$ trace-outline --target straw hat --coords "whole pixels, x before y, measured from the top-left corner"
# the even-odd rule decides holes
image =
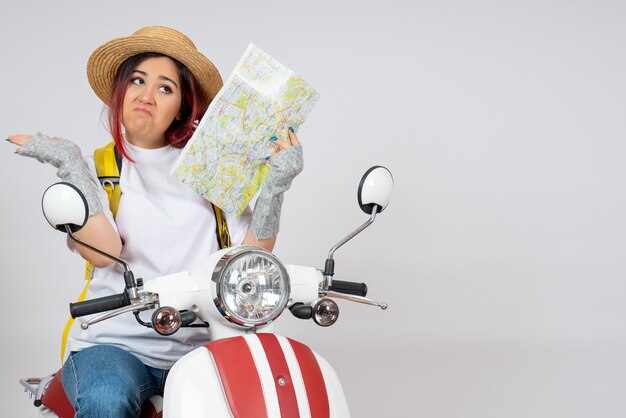
[[[223,84],[220,74],[214,65],[209,59],[199,52],[192,41],[182,33],[170,28],[161,26],[149,26],[138,30],[130,36],[114,39],[97,48],[90,56],[87,66],[87,74],[90,85],[99,98],[107,104],[115,75],[120,65],[127,59],[138,54],[148,52],[154,52],[166,55],[179,61],[186,66],[195,77],[208,101],[212,100]]]

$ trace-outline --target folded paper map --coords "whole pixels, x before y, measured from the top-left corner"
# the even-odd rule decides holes
[[[296,131],[305,120],[319,97],[318,93],[303,79],[256,46],[250,44],[231,75],[210,105],[195,132],[171,170],[170,174],[228,213],[240,215],[254,196],[263,182],[269,170],[269,157],[274,151],[276,146],[272,138],[287,139],[289,126]]]

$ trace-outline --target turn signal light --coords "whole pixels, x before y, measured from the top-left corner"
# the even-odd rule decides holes
[[[172,307],[161,307],[154,312],[152,316],[152,325],[154,330],[161,335],[168,336],[174,334],[181,326],[181,317],[179,311]]]
[[[339,308],[335,301],[331,299],[325,298],[321,298],[316,301],[312,304],[313,316],[314,321],[319,325],[325,327],[332,325],[337,321],[339,314]]]

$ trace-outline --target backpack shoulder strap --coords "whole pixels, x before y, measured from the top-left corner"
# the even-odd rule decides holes
[[[105,146],[94,151],[94,158],[98,179],[107,193],[110,207],[114,217],[116,216],[122,192],[119,186],[119,182],[122,165],[122,157],[115,146],[115,143],[112,141]]]
[[[228,227],[224,213],[221,208],[220,208],[211,202],[212,207],[215,215],[216,221],[216,233],[217,239],[220,249],[223,249],[231,246],[231,242]]]

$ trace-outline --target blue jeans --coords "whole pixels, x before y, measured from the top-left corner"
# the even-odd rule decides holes
[[[97,345],[80,351],[71,353],[64,365],[62,373],[62,383],[67,396],[74,408],[76,413],[75,418],[87,417],[92,418],[122,418],[139,417],[142,404],[153,395],[162,394],[168,371],[146,366],[135,356],[123,349],[108,345]]]

